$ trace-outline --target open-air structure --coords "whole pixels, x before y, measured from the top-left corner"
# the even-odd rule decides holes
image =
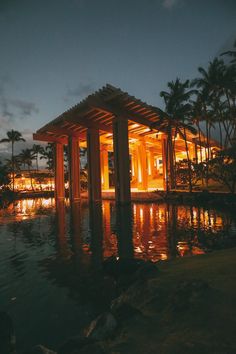
[[[121,90],[110,85],[107,85],[90,96],[41,128],[33,136],[34,140],[46,141],[55,144],[55,194],[58,199],[63,199],[65,195],[64,174],[64,145],[68,145],[69,155],[69,180],[70,196],[73,201],[80,200],[80,147],[87,147],[88,179],[88,190],[89,200],[93,202],[100,201],[102,190],[109,190],[111,187],[109,179],[109,154],[114,158],[114,180],[115,198],[118,203],[129,203],[131,198],[131,189],[142,191],[146,191],[154,189],[161,189],[166,190],[171,172],[167,157],[168,152],[167,135],[162,123],[164,114],[159,108],[149,105]],[[204,147],[205,137],[199,140],[196,135],[187,130],[186,137],[190,159],[197,161],[203,156],[206,158],[207,151]],[[182,135],[176,133],[173,137],[176,161],[186,159],[186,143]],[[212,143],[209,152],[217,145]]]

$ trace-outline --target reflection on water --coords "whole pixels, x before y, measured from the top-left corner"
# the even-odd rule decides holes
[[[223,212],[201,207],[164,204],[143,204],[139,203],[118,208],[112,201],[105,201],[101,204],[75,203],[70,207],[69,203],[55,203],[55,199],[26,199],[15,202],[5,209],[0,210],[0,247],[1,251],[0,266],[0,310],[8,310],[15,322],[19,348],[23,349],[30,344],[42,343],[56,347],[59,338],[64,339],[77,333],[95,314],[100,312],[109,298],[112,286],[102,273],[102,260],[112,255],[122,258],[136,257],[156,261],[178,257],[202,254],[212,250],[236,245],[236,217],[228,211]]]

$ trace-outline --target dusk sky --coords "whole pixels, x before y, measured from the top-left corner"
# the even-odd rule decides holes
[[[159,96],[160,91],[166,89],[166,83],[178,77],[184,79],[197,77],[197,67],[202,66],[206,67],[209,61],[231,46],[236,38],[236,0],[79,0],[0,0],[0,41],[1,45],[0,64],[0,138],[4,137],[7,130],[18,129],[27,140],[32,139],[32,133],[43,125],[108,82],[153,105],[164,108],[162,100]],[[8,144],[0,144],[0,153],[6,153]]]

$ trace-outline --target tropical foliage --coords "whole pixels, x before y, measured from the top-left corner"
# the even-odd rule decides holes
[[[16,142],[25,141],[20,132],[13,130],[7,132],[7,138],[4,138],[0,140],[0,143],[6,143],[6,142],[11,144],[11,158],[12,164],[11,168],[12,176],[13,187],[13,191],[14,193],[15,185],[15,181],[14,183],[15,177],[15,169],[14,152],[14,145]]]
[[[190,192],[195,184],[200,182],[206,187],[208,187],[209,180],[214,180],[226,185],[229,190],[233,191],[235,178],[234,171],[235,160],[228,157],[229,152],[235,150],[236,136],[236,50],[222,53],[223,56],[229,56],[232,58],[227,65],[222,59],[216,58],[210,62],[207,69],[198,67],[199,77],[190,82],[187,80],[181,83],[180,79],[167,83],[168,91],[161,91],[160,96],[164,99],[165,107],[165,111],[162,117],[162,124],[155,124],[161,130],[165,129],[167,136],[167,151],[166,158],[167,174],[170,175],[168,188],[176,188],[178,184],[183,185],[188,184]],[[202,147],[200,150],[200,161],[191,161],[187,142],[188,138],[188,132],[194,132],[195,129],[196,141]],[[184,140],[187,159],[186,161],[176,161],[175,150],[175,141],[178,133]],[[223,151],[216,156],[213,156],[211,146],[212,139],[218,130],[219,147]],[[236,40],[234,45],[236,49]]]
[[[8,186],[11,182],[11,180],[9,174],[9,170],[8,170],[7,166],[2,164],[0,160],[0,188],[2,189]]]

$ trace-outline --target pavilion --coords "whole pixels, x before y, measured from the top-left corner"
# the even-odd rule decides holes
[[[129,203],[131,198],[131,187],[139,191],[146,191],[154,189],[166,189],[170,172],[170,168],[166,158],[167,153],[167,135],[161,124],[164,114],[159,108],[147,104],[116,87],[107,85],[67,111],[41,128],[33,135],[33,139],[53,143],[55,147],[55,194],[57,199],[64,199],[65,194],[64,175],[64,145],[68,145],[69,151],[69,179],[70,197],[72,201],[80,201],[80,156],[79,151],[80,147],[87,147],[88,175],[88,190],[89,200],[93,202],[101,200],[102,190],[109,190],[109,164],[108,154],[113,152],[115,181],[115,198],[118,203]],[[191,160],[199,160],[200,153],[206,156],[206,150],[203,145],[206,137],[202,136],[201,143],[194,134],[188,131],[187,140],[189,153]],[[174,137],[175,143],[176,161],[186,159],[185,140],[178,134]],[[212,143],[211,149],[215,148],[217,143]]]

